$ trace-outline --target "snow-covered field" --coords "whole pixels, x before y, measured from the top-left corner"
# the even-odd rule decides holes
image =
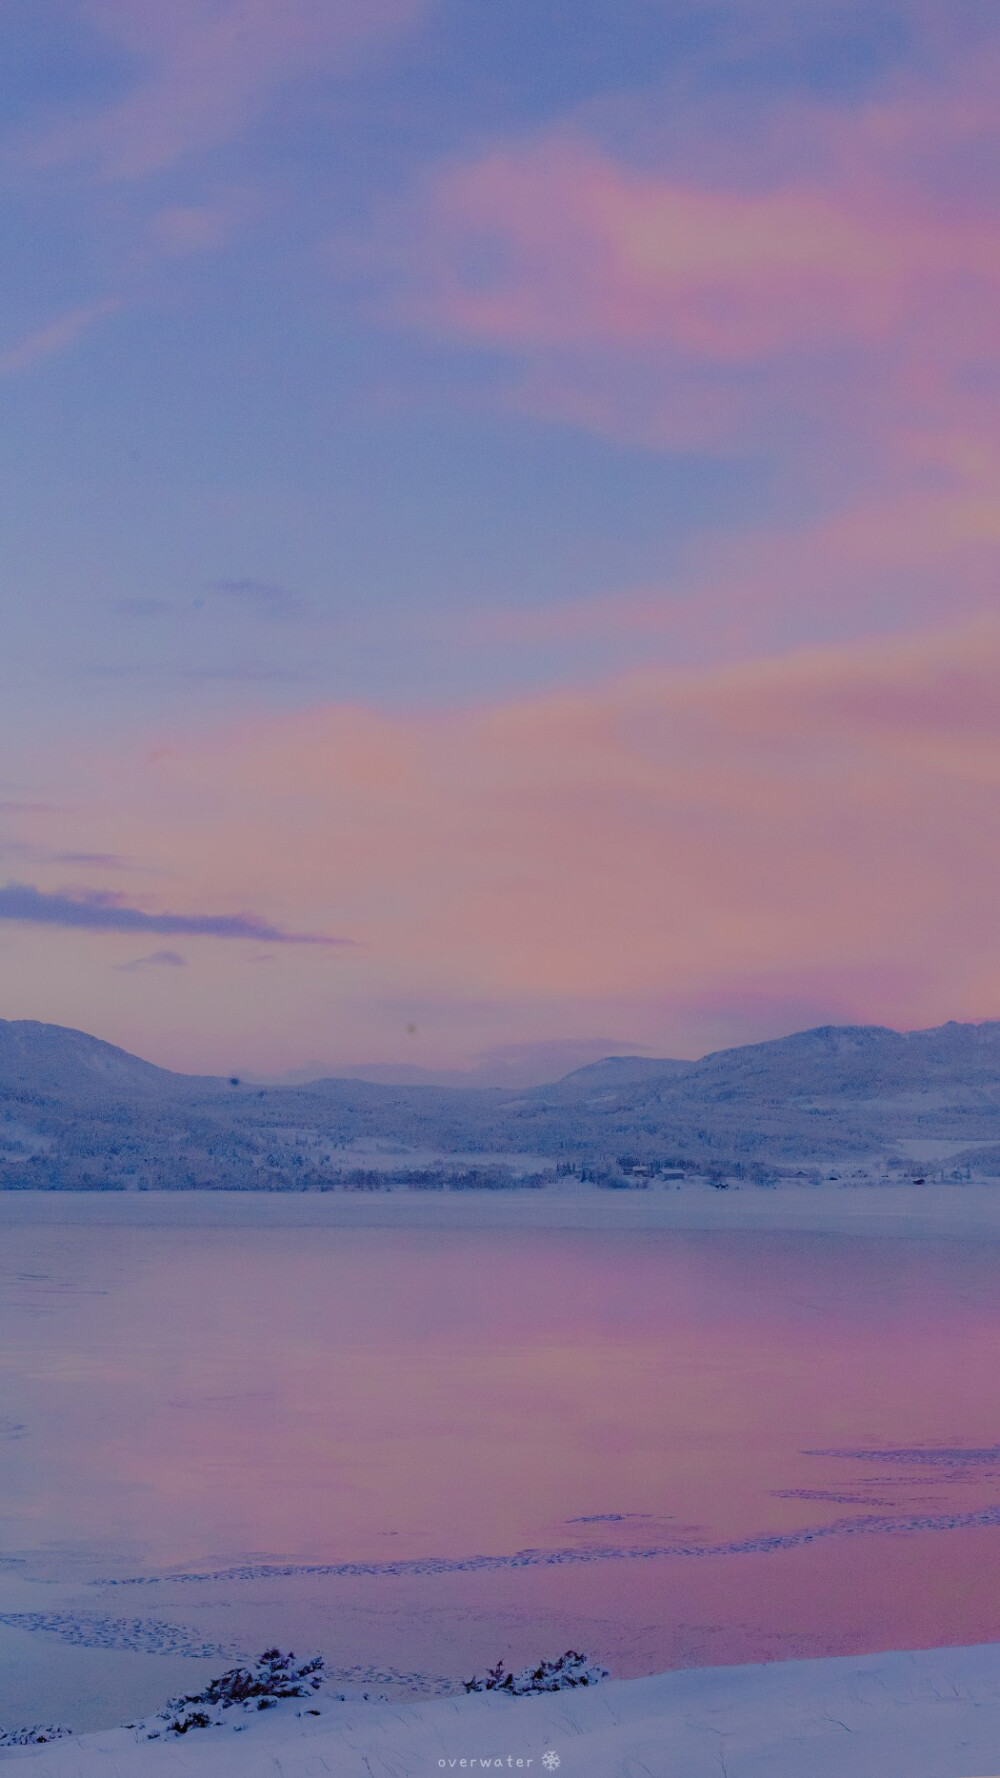
[[[489,1694],[400,1703],[322,1701],[320,1716],[305,1715],[305,1704],[283,1704],[240,1730],[211,1729],[150,1743],[128,1729],[88,1735],[7,1756],[35,1778],[319,1778],[436,1778],[436,1774],[511,1771],[538,1778],[558,1769],[562,1778],[981,1778],[1000,1773],[1000,1646],[984,1646],[729,1668],[708,1668],[627,1681],[607,1681],[592,1689],[516,1699]]]

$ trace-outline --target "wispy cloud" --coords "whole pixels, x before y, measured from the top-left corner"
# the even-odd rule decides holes
[[[134,868],[133,861],[113,853],[66,850],[56,850],[40,844],[15,840],[2,840],[0,844],[0,853],[15,855],[34,864],[55,864],[91,867],[107,870],[127,871]]]
[[[71,895],[43,891],[32,885],[9,883],[0,890],[0,920],[103,932],[143,932],[161,935],[183,935],[252,940],[289,945],[330,946],[351,944],[350,940],[319,935],[288,932],[249,913],[211,915],[152,913],[124,904],[117,896],[100,890]]]
[[[188,967],[186,959],[176,951],[163,949],[130,961],[112,966],[117,970],[126,973],[141,971],[149,967],[184,968]]]
[[[194,684],[230,683],[237,684],[294,684],[303,680],[306,674],[295,668],[288,668],[266,663],[236,662],[227,665],[193,667],[173,666],[161,662],[127,663],[82,669],[82,675],[92,679],[150,680],[160,685],[167,681]]]
[[[774,520],[734,537],[717,525],[690,544],[662,586],[498,609],[486,619],[458,619],[517,647],[610,640],[617,659],[635,658],[644,637],[663,659],[719,658],[836,637],[872,635],[995,608],[998,542],[1000,273],[996,170],[1000,136],[994,92],[1000,63],[1000,24],[981,13],[982,39],[972,56],[971,11],[928,2],[907,9],[918,52],[848,103],[802,96],[760,99],[753,130],[710,110],[708,122],[677,92],[678,117],[666,125],[667,96],[630,95],[440,165],[375,219],[362,260],[371,277],[369,313],[415,332],[491,371],[478,382],[478,400],[648,448],[705,452],[759,465]],[[747,3],[755,43],[759,24],[797,30],[814,8]]]
[[[269,581],[250,578],[215,581],[209,590],[210,594],[238,609],[270,619],[282,621],[297,620],[307,615],[310,609],[308,601],[297,591]]]
[[[566,416],[598,420],[602,396],[611,422],[616,381],[623,403],[636,400],[636,371],[653,383],[640,407],[651,433],[658,399],[664,436],[694,424],[697,395],[703,404],[702,437],[724,437],[741,413],[771,410],[792,392],[818,407],[857,359],[879,397],[903,405],[941,393],[940,377],[996,348],[997,259],[995,207],[986,195],[949,202],[948,144],[953,96],[927,92],[847,118],[797,119],[809,174],[743,169],[701,184],[674,171],[635,167],[577,131],[562,130],[441,171],[408,218],[394,211],[373,251],[400,279],[390,315],[447,337],[507,350],[522,362],[541,403],[546,389],[554,410],[563,387]],[[996,123],[971,94],[965,132],[987,152],[997,139]],[[925,159],[936,151],[940,163],[936,188],[917,161],[921,130]],[[860,412],[871,421],[871,396]]]
[[[57,851],[48,855],[51,862],[62,864],[80,865],[119,870],[130,868],[131,861],[118,855],[110,853],[77,851]]]
[[[447,176],[433,193],[435,288],[427,292],[428,317],[484,340],[531,346],[574,343],[665,346],[712,361],[737,364],[783,349],[857,336],[883,338],[907,307],[907,284],[917,271],[971,269],[990,276],[991,233],[953,218],[940,218],[934,228],[921,218],[885,215],[879,193],[833,193],[795,183],[765,192],[702,188],[623,166],[583,140],[556,139],[493,155]],[[478,263],[472,250],[478,238],[482,248]]]
[[[147,229],[147,242],[154,252],[167,258],[180,257],[217,248],[225,242],[245,213],[246,205],[233,200],[229,204],[222,203],[166,206],[150,219]]]
[[[32,369],[36,364],[69,348],[83,335],[102,320],[119,311],[122,305],[119,297],[108,297],[87,305],[76,307],[29,333],[0,354],[0,375],[15,375]]]
[[[0,919],[20,920],[17,963],[63,1022],[80,1022],[92,947],[43,942],[57,927],[157,940],[108,958],[128,962],[193,934],[251,941],[204,948],[203,967],[186,977],[205,1029],[229,1045],[249,1016],[246,955],[268,949],[267,1024],[283,1054],[332,1042],[330,988],[320,958],[337,957],[341,1056],[411,1049],[419,1065],[503,1041],[610,1032],[674,1055],[826,1018],[914,1026],[993,1015],[1000,995],[1000,949],[993,889],[1000,863],[995,807],[1000,777],[1000,627],[994,619],[890,639],[817,646],[694,667],[656,668],[482,708],[398,713],[348,704],[253,717],[78,761],[95,797],[71,817],[88,846],[142,859],[152,889],[165,870],[184,882],[187,909],[240,909],[249,882],[260,906],[281,911],[281,927],[255,913],[181,914],[85,894],[10,885],[0,892]],[[300,942],[339,928],[359,941],[348,951]],[[80,969],[79,1003],[63,983]]]
[[[242,130],[283,82],[319,71],[347,74],[367,49],[408,28],[424,9],[425,0],[281,0],[171,0],[170,5],[151,5],[148,0],[85,0],[81,11],[108,40],[134,60],[136,78],[127,96],[101,112],[56,123],[40,133],[23,149],[37,165],[90,161],[106,179],[138,179],[161,170],[183,156],[214,146]],[[179,234],[188,239],[187,225],[179,223]]]
[[[857,102],[774,100],[741,129],[712,112],[707,122],[675,94],[682,117],[667,131],[668,93],[617,102],[612,120],[592,107],[523,137],[441,164],[415,190],[377,215],[360,261],[372,280],[372,312],[449,346],[492,355],[486,399],[648,446],[767,452],[800,478],[811,471],[827,495],[853,465],[860,485],[901,476],[926,488],[927,464],[914,465],[914,441],[996,437],[996,381],[988,371],[1000,347],[996,159],[1000,138],[995,100],[1000,34],[995,22],[980,52],[934,56],[934,76],[901,71]],[[912,9],[926,46],[947,19],[946,7]]]
[[[152,868],[181,861],[203,904],[224,905],[251,879],[274,906],[299,908],[302,928],[318,926],[317,911],[335,905],[361,943],[349,958],[351,1004],[393,994],[396,1004],[421,1005],[433,986],[442,1003],[564,1007],[538,1035],[580,1029],[575,1008],[604,1008],[592,1027],[649,1039],[651,1002],[675,1010],[655,1041],[684,1045],[703,1011],[718,1036],[743,994],[756,1009],[808,1000],[816,1013],[911,1025],[992,1014],[1000,988],[1000,954],[992,889],[1000,859],[993,808],[1000,776],[1000,630],[993,621],[901,638],[814,647],[708,667],[650,668],[575,691],[552,692],[481,709],[398,715],[347,705],[251,720],[164,747],[124,780],[114,764],[94,776],[117,784],[108,844],[119,825]]]

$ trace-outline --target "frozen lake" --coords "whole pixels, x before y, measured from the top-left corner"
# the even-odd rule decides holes
[[[1000,1632],[1000,1249],[994,1243],[728,1228],[281,1226],[279,1203],[262,1226],[193,1226],[105,1203],[101,1222],[10,1205],[0,1263],[0,1725],[55,1718],[82,1726],[117,1721],[269,1641],[322,1652],[366,1683],[435,1689],[487,1664],[584,1647],[623,1677],[670,1667],[994,1640]]]

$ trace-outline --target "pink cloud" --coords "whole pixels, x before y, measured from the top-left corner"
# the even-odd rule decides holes
[[[937,59],[933,78],[900,77],[868,102],[843,108],[801,102],[775,106],[750,135],[686,117],[682,163],[673,165],[647,101],[615,108],[619,137],[631,136],[631,158],[598,139],[608,125],[597,107],[561,128],[437,170],[406,215],[396,208],[375,229],[367,252],[385,318],[446,341],[503,355],[508,376],[491,378],[484,398],[646,446],[748,453],[772,462],[776,487],[813,506],[810,519],[692,543],[668,584],[577,600],[530,612],[500,611],[478,629],[516,645],[647,638],[671,659],[717,659],[819,639],[877,635],[995,608],[1000,476],[997,358],[1000,351],[1000,244],[995,193],[997,47],[991,43],[971,59],[949,10],[928,3],[913,15]]]
[[[876,639],[937,622],[945,612],[953,620],[996,610],[997,548],[1000,538],[1000,454],[972,438],[915,441],[904,463],[925,486],[908,486],[896,464],[895,482],[829,516],[714,538],[697,537],[680,556],[669,581],[528,607],[509,606],[451,622],[451,639],[475,648],[499,643],[514,648],[612,644],[626,661],[640,645],[673,662],[720,662],[812,641]]]
[[[248,206],[236,200],[226,202],[167,206],[160,210],[150,219],[147,230],[147,239],[154,252],[169,257],[178,257],[213,249],[221,245],[231,233]]]
[[[159,6],[144,0],[85,0],[84,10],[97,29],[136,59],[138,80],[124,98],[101,113],[56,124],[33,142],[29,155],[38,164],[56,164],[69,160],[93,160],[106,178],[140,179],[187,154],[213,146],[243,128],[279,84],[314,71],[342,72],[351,68],[363,52],[410,25],[423,8],[424,0],[281,0],[174,0]]]
[[[429,319],[476,338],[524,346],[581,344],[661,346],[709,360],[739,363],[780,351],[853,339],[883,340],[911,311],[957,277],[979,280],[995,300],[998,284],[995,228],[984,221],[902,214],[880,193],[832,193],[795,185],[762,194],[699,189],[619,166],[586,143],[569,139],[499,154],[445,175],[431,195],[433,282],[423,311]],[[477,236],[485,255],[494,247],[500,256],[486,275],[476,275]]]
[[[116,297],[109,297],[87,305],[76,307],[29,333],[0,354],[0,374],[15,375],[31,369],[38,363],[67,349],[94,326],[120,309],[121,301]]]
[[[898,128],[909,113],[896,120],[886,111],[858,125],[849,147],[831,144],[841,162],[822,181],[789,179],[766,190],[702,186],[618,162],[580,135],[558,134],[443,170],[431,185],[422,211],[411,293],[401,297],[401,313],[471,338],[525,348],[580,346],[663,348],[710,362],[741,364],[776,353],[855,340],[882,342],[914,313],[925,313],[943,291],[964,283],[976,301],[962,322],[974,321],[990,343],[996,339],[993,309],[998,288],[996,215],[964,213],[904,187],[879,137],[898,151]],[[867,136],[869,158],[859,150]]]
[[[339,1007],[364,1007],[364,1042],[372,1055],[380,1007],[453,1006],[447,1052],[461,1054],[463,1007],[508,1008],[498,1027],[504,1040],[615,1028],[631,1040],[696,1050],[703,1033],[747,1035],[754,1006],[770,1030],[794,1005],[813,1015],[913,1025],[998,1012],[1000,960],[993,889],[1000,862],[994,810],[1000,775],[1000,628],[983,622],[898,642],[818,648],[708,669],[650,670],[581,691],[450,713],[391,716],[359,707],[327,707],[163,745],[132,770],[106,760],[80,766],[107,801],[86,797],[74,822],[60,823],[60,842],[118,851],[145,861],[136,893],[150,898],[171,875],[194,912],[248,903],[282,930],[351,931],[358,948],[321,964],[282,954],[269,973],[269,1018],[288,1019],[315,1050],[318,1026]],[[235,955],[222,992],[215,955],[202,991],[193,939],[183,993],[196,997],[188,1016],[239,1028],[242,963]],[[66,940],[50,961],[31,953],[32,969],[67,977]],[[475,1042],[483,1042],[482,1019],[469,1012]]]
[[[779,447],[784,434],[819,458],[828,446],[906,454],[912,435],[996,431],[996,387],[981,373],[1000,347],[1000,261],[995,184],[985,172],[1000,145],[995,112],[996,50],[987,46],[975,60],[951,57],[934,81],[900,80],[864,105],[838,109],[817,104],[776,105],[748,136],[688,117],[682,160],[665,149],[648,101],[615,111],[620,136],[631,121],[632,157],[601,142],[601,114],[584,114],[553,130],[438,169],[405,212],[395,207],[377,222],[362,261],[381,283],[384,317],[443,339],[506,353],[512,370],[503,398],[524,409],[655,445]]]

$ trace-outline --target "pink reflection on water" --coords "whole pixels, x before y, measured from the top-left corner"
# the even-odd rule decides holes
[[[376,1564],[376,1574],[315,1580],[360,1622],[395,1598],[402,1640],[438,1613],[441,1649],[461,1624],[493,1624],[493,1637],[588,1621],[619,1671],[687,1661],[978,1639],[998,1633],[1000,1526],[967,1521],[1000,1505],[999,1280],[994,1252],[968,1244],[745,1235],[562,1233],[75,1229],[11,1229],[4,1258],[2,1415],[26,1433],[9,1444],[2,1503],[5,1548],[35,1550],[58,1541],[95,1577],[237,1567],[250,1561]],[[526,1550],[591,1555],[599,1545],[606,1558],[485,1570],[465,1563]],[[454,1572],[437,1577],[405,1568],[428,1557],[447,1557]],[[690,1551],[641,1558],[645,1548]]]

